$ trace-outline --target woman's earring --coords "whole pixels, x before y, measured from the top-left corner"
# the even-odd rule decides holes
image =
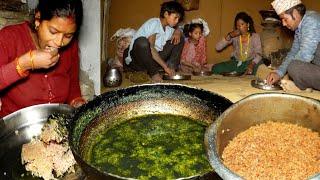
[[[250,24],[248,22],[248,31],[250,31]]]

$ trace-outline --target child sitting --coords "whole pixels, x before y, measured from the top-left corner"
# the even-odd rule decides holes
[[[206,22],[203,20],[199,18],[199,19],[192,20],[190,24],[186,24],[184,27],[185,36],[186,36],[184,47],[181,55],[180,66],[180,71],[186,73],[199,72],[207,62],[206,51],[206,42],[205,38],[209,33],[209,29]]]
[[[175,30],[174,28],[178,22],[182,20],[184,16],[184,10],[182,6],[178,2],[172,1],[162,3],[160,13],[160,18],[152,18],[147,21],[142,25],[134,36],[132,41],[128,49],[124,53],[125,61],[129,68],[136,71],[146,71],[151,77],[154,82],[162,82],[162,77],[158,71],[162,69],[169,75],[174,75],[179,63],[181,53],[183,46],[183,40],[179,29]]]

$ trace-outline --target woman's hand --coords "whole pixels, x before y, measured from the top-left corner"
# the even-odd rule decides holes
[[[18,58],[20,64],[24,70],[35,69],[40,69],[42,68],[47,69],[53,66],[58,62],[59,58],[58,49],[54,48],[53,49],[39,50],[33,50],[30,52],[28,52]]]
[[[225,38],[228,42],[229,41],[233,38],[239,36],[241,34],[239,30],[235,30],[230,32],[229,32]]]
[[[239,36],[241,34],[240,30],[237,29],[229,33],[232,38]]]
[[[246,71],[245,72],[246,75],[252,75],[253,74],[253,70],[255,65],[256,64],[252,62],[252,63],[249,64]]]
[[[60,57],[58,53],[58,49],[48,49],[44,50],[37,50],[34,54],[34,65],[35,69],[38,69],[43,68],[47,69],[53,66],[58,62],[59,58]]]
[[[86,100],[81,97],[77,97],[79,98],[75,98],[75,99],[71,101],[70,105],[74,107],[74,108],[78,108],[87,102],[86,101]]]

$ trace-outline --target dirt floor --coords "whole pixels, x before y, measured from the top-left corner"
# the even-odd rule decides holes
[[[211,76],[192,76],[190,80],[178,81],[180,80],[170,81],[165,81],[162,83],[168,83],[181,84],[189,86],[204,89],[216,93],[225,97],[229,99],[233,102],[238,101],[250,95],[257,93],[268,93],[270,92],[287,93],[281,90],[277,91],[270,91],[262,90],[255,88],[251,86],[251,80],[256,78],[253,76],[232,77],[228,77],[220,75],[213,75]],[[147,83],[151,83],[151,81],[147,79],[142,79],[145,81],[132,82],[132,78],[128,75],[124,75],[123,80],[121,86],[114,88],[110,88],[102,87],[102,93],[119,88],[123,88],[139,84]],[[315,91],[311,92],[291,93],[289,94],[294,94],[298,95],[312,98],[320,100],[320,91]]]

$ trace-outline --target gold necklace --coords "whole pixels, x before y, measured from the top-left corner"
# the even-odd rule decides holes
[[[247,59],[248,55],[249,48],[250,44],[250,34],[248,34],[247,41],[247,47],[244,53],[244,56],[243,53],[243,46],[242,41],[242,37],[240,34],[240,40],[239,38],[240,42],[240,58],[243,62],[244,61]]]

